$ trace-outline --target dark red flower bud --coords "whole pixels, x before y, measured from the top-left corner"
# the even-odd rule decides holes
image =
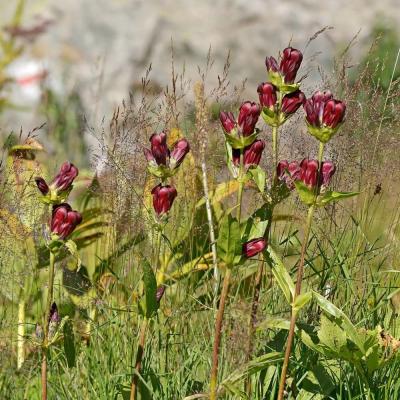
[[[150,149],[146,148],[144,148],[143,151],[146,158],[148,162],[155,162],[156,164],[156,161]]]
[[[303,159],[300,164],[300,178],[303,182],[304,184],[310,188],[314,188],[317,186],[318,180],[318,173],[319,165],[317,160]]]
[[[265,62],[267,69],[268,72],[279,72],[279,68],[277,60],[273,57],[272,56],[268,57],[267,55]]]
[[[245,257],[250,258],[256,255],[261,252],[265,249],[267,244],[265,239],[261,237],[262,238],[257,238],[243,244],[242,248],[242,252]]]
[[[236,125],[235,118],[232,112],[220,112],[220,120],[223,127],[226,133],[230,133],[235,127]]]
[[[241,129],[242,136],[248,136],[253,133],[261,111],[259,106],[254,102],[246,101],[241,105],[238,118],[238,124]]]
[[[61,167],[59,172],[53,180],[51,184],[54,188],[60,191],[64,191],[70,189],[73,182],[79,172],[77,168],[73,164],[69,162],[64,162]]]
[[[160,302],[165,292],[166,288],[164,285],[160,285],[157,289],[156,294],[156,299],[157,303],[161,303]]]
[[[40,191],[43,195],[47,195],[49,191],[49,187],[46,182],[42,177],[36,177],[35,180],[37,186]]]
[[[163,214],[168,213],[172,206],[173,202],[177,195],[177,191],[173,186],[167,185],[163,186],[161,183],[153,188],[151,192],[153,196],[153,206],[156,213],[159,216]]]
[[[167,136],[165,132],[160,132],[159,134],[155,133],[150,137],[151,149],[152,156],[153,156],[157,164],[167,165],[167,160],[169,157],[169,151],[167,145]]]
[[[267,108],[272,109],[275,107],[277,100],[277,93],[276,95],[277,90],[275,86],[268,82],[266,83],[262,83],[258,86],[257,91],[259,95],[259,99],[261,106]]]
[[[298,50],[290,47],[283,49],[283,52],[279,69],[284,78],[285,83],[289,84],[294,83],[296,76],[298,70],[301,64],[303,57],[302,53]]]
[[[284,182],[290,190],[294,190],[294,181],[300,179],[300,166],[298,162],[294,161],[289,163],[286,159],[278,163],[277,168],[277,175],[278,179]]]
[[[346,107],[344,102],[338,100],[332,99],[327,101],[324,108],[323,117],[323,123],[324,125],[332,128],[336,128],[338,124],[342,122],[344,118]]]
[[[288,115],[295,113],[298,109],[304,102],[305,101],[305,97],[304,93],[299,90],[298,90],[284,96],[282,100],[282,112]]]
[[[53,302],[50,311],[49,318],[49,322],[58,323],[60,322],[60,317],[59,315],[57,306],[55,302]]]
[[[336,171],[336,167],[333,163],[328,161],[324,161],[321,166],[320,185],[324,186],[328,186],[330,182],[332,177]]]
[[[170,158],[171,168],[177,168],[183,161],[186,155],[190,150],[190,146],[188,142],[185,138],[178,140],[175,144],[173,149],[170,155]]]
[[[325,126],[335,129],[344,119],[346,107],[344,102],[333,99],[333,94],[329,91],[322,92],[320,91],[316,91],[311,98],[306,100],[304,104],[304,108],[306,113],[306,118],[309,124],[315,127],[320,127]]]
[[[51,224],[51,232],[58,235],[62,240],[66,239],[73,231],[80,222],[81,224],[82,218],[81,214],[77,211],[72,210],[71,206],[65,202],[54,207],[53,210]]]
[[[244,148],[243,155],[243,164],[246,169],[251,166],[255,166],[259,165],[263,151],[265,147],[265,141],[257,139],[259,140],[254,141],[251,145]],[[234,165],[238,167],[240,164],[240,149],[232,149],[232,160]]]
[[[263,151],[265,147],[265,141],[261,140],[258,139],[244,149],[244,164],[245,168],[247,168],[251,166],[255,166],[259,165]]]

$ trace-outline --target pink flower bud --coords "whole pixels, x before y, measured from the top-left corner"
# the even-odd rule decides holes
[[[151,192],[153,196],[153,206],[155,211],[158,216],[165,214],[169,212],[175,199],[177,195],[177,191],[173,186],[167,185],[163,186],[161,183],[153,188]]]
[[[73,164],[69,162],[64,162],[61,167],[59,172],[53,180],[51,184],[55,188],[60,191],[64,191],[70,189],[73,182],[79,172],[77,168]]]
[[[301,64],[303,57],[302,53],[298,50],[290,47],[283,49],[283,52],[279,69],[284,78],[285,83],[289,84],[294,83],[296,76],[298,70]]]
[[[49,322],[58,323],[60,322],[60,317],[59,315],[57,306],[55,302],[53,302],[50,311],[49,318]]]
[[[244,149],[244,165],[246,169],[250,167],[251,166],[255,166],[259,165],[263,151],[265,147],[265,142],[262,140],[258,139]]]
[[[248,136],[253,133],[261,111],[259,106],[254,102],[246,101],[241,105],[238,118],[238,124],[241,130],[242,136]]]
[[[294,161],[289,163],[286,159],[278,163],[277,168],[277,176],[279,180],[283,181],[290,190],[294,190],[294,181],[300,179],[300,174],[301,170],[298,162]]]
[[[243,244],[242,248],[242,252],[245,257],[250,258],[256,255],[261,252],[266,248],[267,244],[266,240],[265,239],[261,237],[262,238],[257,238],[249,241]]]
[[[336,167],[333,163],[328,161],[324,161],[321,166],[320,185],[323,186],[329,186],[332,177],[336,171]]]
[[[82,220],[81,214],[77,211],[72,210],[71,206],[65,202],[54,207],[53,210],[51,224],[51,232],[58,235],[60,239],[64,240],[71,234],[78,224],[80,224]]]
[[[317,160],[303,159],[300,164],[300,180],[302,180],[304,184],[310,188],[314,188],[317,186],[318,180],[318,173],[319,165]]]
[[[274,109],[275,106],[277,101],[276,88],[273,84],[272,84],[268,82],[266,83],[262,83],[258,86],[257,91],[259,95],[259,99],[261,106],[266,108],[273,109]]]
[[[162,285],[158,286],[156,293],[156,299],[157,303],[161,303],[160,302],[164,294],[166,289],[165,285]]]
[[[40,191],[43,195],[47,195],[49,191],[49,187],[46,182],[42,177],[36,177],[35,180],[37,186]]]
[[[247,169],[251,166],[255,166],[259,165],[263,151],[265,147],[265,141],[257,139],[250,145],[243,149],[243,163],[245,168]],[[239,167],[240,163],[240,149],[232,149],[232,161],[235,166]]]
[[[235,127],[236,125],[235,118],[232,112],[220,112],[220,120],[223,127],[226,133],[230,133]]]
[[[279,68],[277,60],[274,57],[270,56],[268,57],[267,55],[265,62],[267,69],[268,72],[279,72]]]
[[[332,99],[327,101],[324,108],[323,117],[323,123],[324,125],[332,128],[336,128],[338,124],[342,122],[344,118],[345,114],[346,106],[344,102]]]
[[[299,50],[289,47],[284,49],[281,57],[281,61],[279,67],[277,60],[273,57],[267,57],[265,62],[267,69],[268,73],[279,73],[283,78],[285,83],[290,84],[294,83],[295,78],[302,61],[303,57],[302,53]]]
[[[190,146],[187,140],[183,138],[183,139],[178,140],[175,144],[170,156],[170,161],[172,169],[173,168],[177,168],[183,161],[186,155],[190,150]]]
[[[286,115],[290,115],[296,112],[300,106],[304,103],[305,99],[305,97],[304,93],[299,90],[298,90],[284,96],[282,100],[282,112],[286,114]]]
[[[169,150],[167,146],[167,136],[165,132],[161,132],[159,133],[154,133],[150,138],[151,148],[151,152],[157,164],[167,165],[167,161],[169,157]],[[146,154],[146,159],[148,156]]]
[[[316,127],[324,127],[336,128],[338,124],[342,122],[344,119],[346,107],[344,102],[333,99],[333,94],[329,91],[322,92],[320,91],[316,91],[311,98],[306,100],[304,104],[304,109],[306,113],[306,119],[311,126]]]

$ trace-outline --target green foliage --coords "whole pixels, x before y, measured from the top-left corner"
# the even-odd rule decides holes
[[[226,265],[229,269],[239,263],[242,255],[242,250],[241,235],[239,223],[237,219],[228,214],[221,221],[219,227],[219,233],[217,243],[218,254],[221,259]]]

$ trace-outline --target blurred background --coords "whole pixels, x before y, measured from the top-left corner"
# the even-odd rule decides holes
[[[321,81],[319,69],[330,72],[333,67],[333,60],[347,49],[355,65],[362,62],[376,38],[380,37],[380,57],[388,57],[388,65],[393,65],[399,41],[397,29],[400,24],[399,0],[326,0],[295,0],[201,0],[70,0],[62,2],[55,0],[28,0],[23,3],[18,22],[14,20],[18,0],[0,0],[0,22],[4,39],[12,35],[25,45],[23,52],[7,65],[7,74],[18,83],[12,87],[12,102],[16,107],[4,115],[1,129],[27,131],[44,121],[35,108],[43,98],[43,90],[51,90],[51,101],[62,100],[64,110],[78,109],[96,127],[104,117],[110,118],[115,106],[141,86],[141,79],[151,63],[152,67],[150,75],[153,89],[160,92],[171,80],[171,56],[172,52],[177,73],[185,70],[185,78],[194,81],[199,80],[198,67],[204,68],[210,46],[212,51],[213,69],[208,78],[213,85],[222,72],[230,51],[230,78],[231,84],[238,85],[246,78],[246,95],[255,100],[256,85],[266,78],[264,61],[266,55],[276,55],[279,50],[290,44],[304,51],[308,87]],[[325,28],[324,32],[309,43],[311,36]]]

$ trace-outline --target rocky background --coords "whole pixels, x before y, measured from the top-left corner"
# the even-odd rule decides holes
[[[181,70],[185,64],[186,76],[194,81],[198,78],[197,65],[204,66],[208,50],[211,45],[214,62],[210,80],[215,81],[217,74],[221,73],[229,49],[231,53],[230,79],[234,84],[248,78],[248,91],[254,95],[256,84],[265,79],[264,59],[267,54],[275,54],[289,43],[305,51],[305,58],[309,60],[317,54],[315,61],[311,61],[312,69],[308,73],[311,82],[319,79],[316,66],[321,63],[328,71],[331,67],[332,58],[345,48],[357,33],[358,38],[350,50],[355,57],[365,51],[371,43],[369,36],[376,23],[400,26],[400,0],[296,0],[69,0],[28,0],[24,13],[25,26],[33,25],[40,20],[50,21],[46,33],[32,43],[29,59],[21,60],[24,64],[37,60],[49,72],[48,79],[57,90],[79,88],[86,111],[92,120],[97,120],[112,113],[112,108],[137,87],[149,64],[153,64],[151,76],[153,84],[162,87],[171,80],[171,39],[174,47],[174,59],[177,70]],[[15,1],[0,0],[1,7],[0,20],[2,24],[8,21],[15,5]],[[306,48],[309,38],[320,29],[331,26]]]

